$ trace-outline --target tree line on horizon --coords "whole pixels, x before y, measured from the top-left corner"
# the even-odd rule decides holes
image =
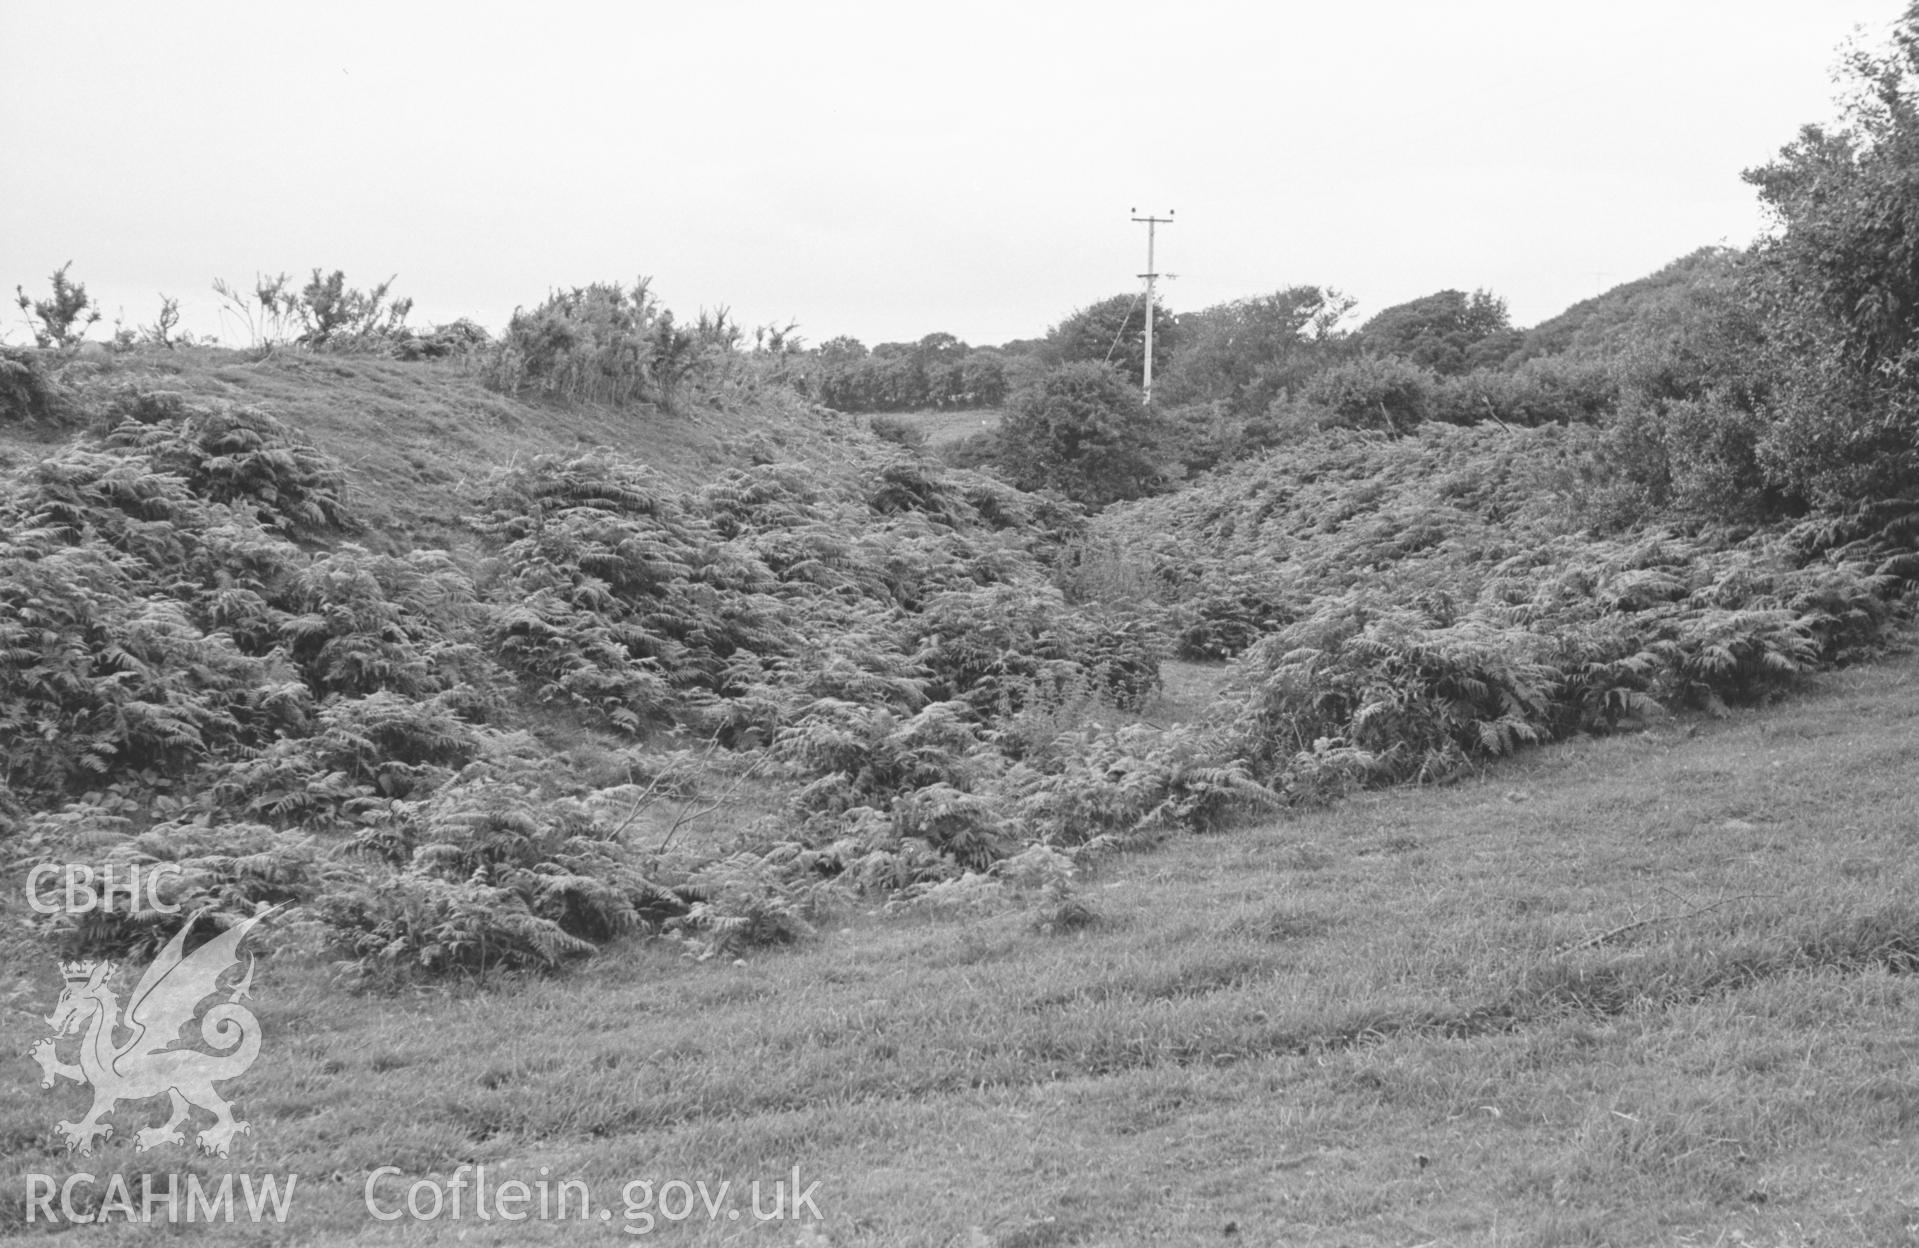
[[[1394,439],[1427,424],[1584,425],[1600,433],[1589,469],[1617,479],[1623,517],[1668,513],[1747,523],[1864,507],[1909,495],[1919,480],[1919,191],[1919,3],[1909,7],[1884,48],[1851,52],[1840,73],[1842,121],[1804,127],[1771,161],[1745,172],[1773,227],[1750,247],[1706,247],[1522,332],[1493,292],[1449,289],[1385,309],[1348,330],[1352,301],[1329,287],[1303,285],[1155,319],[1153,407],[1142,402],[1144,308],[1140,296],[1120,293],[1071,312],[1038,339],[974,349],[946,334],[872,349],[843,338],[809,357],[814,398],[848,412],[991,404],[977,379],[990,374],[1004,387],[1002,426],[947,453],[956,463],[994,468],[1024,489],[1052,489],[1094,506],[1164,491],[1211,469],[1339,428]]]
[[[1446,290],[1384,310],[1349,331],[1340,327],[1352,303],[1325,287],[1300,286],[1166,318],[1156,326],[1152,409],[1139,396],[1143,343],[1133,296],[1116,296],[1071,313],[1032,346],[1008,391],[1002,428],[956,451],[960,461],[995,466],[1022,488],[1052,488],[1093,506],[1168,490],[1201,472],[1337,429],[1397,439],[1427,424],[1580,425],[1596,432],[1581,471],[1611,480],[1622,524],[1660,515],[1744,524],[1864,510],[1913,496],[1919,478],[1919,133],[1919,4],[1911,5],[1883,49],[1854,51],[1842,68],[1840,122],[1806,126],[1768,162],[1744,172],[1773,225],[1746,248],[1706,247],[1523,332],[1511,325],[1504,302],[1490,292]]]
[[[1321,287],[1300,286],[1259,297],[1235,300],[1182,316],[1161,306],[1155,312],[1154,368],[1163,383],[1190,390],[1214,390],[1220,377],[1203,377],[1207,370],[1270,371],[1271,356],[1288,354],[1302,335],[1324,342],[1337,340],[1356,350],[1385,350],[1444,373],[1458,372],[1462,363],[1497,363],[1525,337],[1511,326],[1504,301],[1488,292],[1447,290],[1386,309],[1351,334],[1336,330],[1353,301]],[[973,347],[949,332],[933,332],[914,342],[884,342],[869,348],[854,336],[837,336],[808,351],[811,397],[838,410],[860,414],[997,406],[1036,370],[1080,361],[1112,364],[1137,387],[1143,383],[1145,308],[1140,295],[1117,294],[1075,310],[1037,338]],[[1235,374],[1225,379],[1238,384],[1251,378]],[[1191,338],[1195,350],[1180,349]]]
[[[1333,428],[1399,437],[1426,423],[1583,424],[1603,428],[1613,464],[1635,482],[1646,504],[1751,520],[1900,495],[1919,470],[1919,173],[1919,115],[1910,90],[1919,71],[1919,5],[1912,7],[1884,49],[1855,51],[1842,71],[1842,122],[1807,126],[1768,163],[1745,172],[1775,226],[1748,248],[1707,247],[1525,331],[1513,327],[1504,301],[1490,291],[1447,289],[1385,309],[1349,330],[1353,301],[1328,286],[1301,285],[1158,318],[1154,331],[1154,406],[1143,404],[1144,300],[1124,292],[1076,309],[1037,338],[975,348],[947,332],[871,347],[845,335],[808,348],[791,326],[761,326],[749,337],[725,309],[679,320],[653,296],[645,279],[557,291],[493,336],[466,321],[417,332],[404,324],[411,300],[389,298],[390,280],[363,292],[316,268],[305,287],[265,278],[250,293],[215,283],[260,350],[278,346],[471,360],[497,389],[606,403],[651,402],[671,410],[689,385],[718,393],[736,381],[776,382],[840,412],[875,413],[963,407],[1003,407],[1003,426],[954,452],[966,466],[994,466],[1021,488],[1054,490],[1094,507],[1167,489],[1206,471]],[[100,315],[62,265],[48,300],[16,293],[41,346],[74,347]],[[172,345],[178,305],[166,299],[155,326],[115,329],[114,345]],[[0,399],[24,410],[41,400],[19,359],[0,356]]]

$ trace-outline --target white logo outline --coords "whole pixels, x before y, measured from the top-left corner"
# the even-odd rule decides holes
[[[244,976],[225,998],[200,1016],[200,1037],[214,1052],[174,1046],[206,1000],[220,992],[219,979],[239,963],[239,945],[251,929],[283,906],[275,906],[238,923],[186,954],[184,940],[204,910],[195,913],[144,971],[123,1012],[109,984],[116,963],[88,960],[60,965],[66,985],[47,1023],[55,1030],[26,1053],[43,1068],[42,1088],[52,1088],[61,1077],[94,1088],[93,1106],[79,1122],[58,1122],[69,1153],[92,1154],[96,1139],[110,1139],[115,1127],[103,1120],[121,1101],[144,1101],[166,1093],[172,1113],[165,1123],[137,1131],[135,1151],[142,1152],[166,1143],[186,1143],[181,1127],[196,1107],[213,1114],[216,1122],[195,1138],[200,1149],[227,1158],[234,1135],[251,1132],[250,1123],[234,1118],[231,1105],[213,1085],[244,1073],[256,1060],[262,1039],[259,1020],[240,1000],[249,997],[254,967],[251,956]],[[62,1062],[55,1051],[57,1042],[78,1032],[82,1033],[77,1063]],[[116,1029],[132,1033],[123,1041],[114,1041]]]

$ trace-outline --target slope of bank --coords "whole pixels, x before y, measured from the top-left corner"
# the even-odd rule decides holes
[[[56,377],[75,394],[71,406],[100,408],[115,391],[173,392],[190,404],[227,403],[264,408],[344,466],[351,490],[348,502],[364,521],[367,546],[396,551],[415,546],[458,547],[470,538],[462,521],[462,495],[490,472],[544,454],[573,455],[600,449],[647,464],[673,486],[692,487],[711,480],[725,468],[754,461],[807,461],[830,475],[850,464],[849,444],[871,445],[858,419],[830,414],[779,388],[737,389],[667,410],[644,402],[621,407],[505,395],[484,387],[476,370],[456,362],[395,360],[284,349],[258,359],[258,353],[205,347],[78,358],[57,367]],[[31,462],[75,430],[62,424],[0,425],[0,468]]]
[[[90,1159],[47,1146],[50,1124],[83,1103],[79,1089],[40,1090],[28,1061],[0,1067],[7,1228],[21,1230],[26,1174],[97,1176],[73,1190],[90,1211],[113,1176],[169,1171],[300,1174],[282,1242],[571,1242],[579,1219],[477,1220],[456,1220],[376,1222],[364,1200],[371,1175],[380,1212],[403,1208],[409,1183],[445,1188],[461,1166],[487,1166],[488,1183],[580,1180],[617,1226],[646,1227],[684,1243],[736,1243],[749,1185],[800,1180],[812,1202],[758,1228],[769,1243],[852,1246],[1279,1244],[1907,1243],[1919,1185],[1911,1145],[1919,1108],[1908,1052],[1919,952],[1912,759],[1919,756],[1919,663],[1909,656],[1817,678],[1789,705],[1531,752],[1457,785],[1359,796],[1336,808],[1109,858],[1087,883],[1091,920],[1042,933],[1014,890],[891,908],[850,902],[823,919],[818,939],[720,964],[690,962],[671,941],[632,940],[573,974],[393,997],[349,992],[320,961],[263,960],[253,991],[266,1038],[258,1064],[231,1088],[252,1129],[227,1160],[133,1153],[121,1138]],[[20,1052],[39,1037],[56,982],[50,962],[15,985],[0,1042]],[[687,1213],[673,1183],[736,1193],[741,1219]],[[246,1222],[194,1228],[208,1244],[253,1242]]]

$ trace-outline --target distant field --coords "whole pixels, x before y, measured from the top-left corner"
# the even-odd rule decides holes
[[[1767,711],[1536,750],[1458,785],[1367,794],[1331,810],[1111,858],[1082,889],[1097,919],[1069,932],[1044,934],[1011,898],[890,917],[864,904],[821,917],[816,939],[736,963],[692,963],[670,941],[635,941],[559,977],[356,996],[317,963],[265,960],[252,988],[268,1044],[232,1091],[253,1128],[229,1162],[194,1161],[198,1173],[297,1171],[293,1213],[273,1243],[622,1242],[628,1227],[667,1243],[1004,1248],[1050,1245],[1873,1245],[1919,1243],[1919,1095],[1911,1024],[1919,1003],[1919,795],[1919,662],[1912,657],[1819,678],[1808,696]],[[112,1140],[103,1156],[69,1159],[52,1143],[52,1122],[82,1104],[78,1090],[41,1091],[33,1063],[17,1056],[0,1067],[0,1133],[8,1150],[0,1231],[19,1231],[25,1172],[123,1174],[181,1166]],[[486,1164],[489,1184],[582,1178],[595,1198],[593,1223],[495,1220],[461,1219],[374,1221],[362,1201],[368,1174],[392,1164],[377,1196],[392,1213],[418,1179],[444,1190],[462,1164]],[[39,960],[15,967],[0,1042],[18,1055],[41,1035],[57,981]],[[745,1185],[792,1181],[812,1195],[799,1220],[756,1222]],[[246,1221],[190,1228],[195,1243],[265,1242]],[[692,1189],[732,1184],[712,1218]],[[91,1227],[88,1242],[131,1242],[137,1230]],[[1177,672],[1194,701],[1213,674]]]
[[[1000,409],[967,409],[950,411],[921,411],[872,414],[916,427],[925,432],[929,446],[935,448],[962,440],[974,434],[998,427],[1001,416]]]

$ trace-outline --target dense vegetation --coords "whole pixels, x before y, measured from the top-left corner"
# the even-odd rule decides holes
[[[692,490],[671,487],[644,465],[602,455],[542,458],[497,472],[468,492],[479,551],[376,554],[362,547],[342,468],[264,411],[123,386],[85,385],[59,396],[100,428],[7,475],[0,492],[0,728],[9,744],[3,799],[9,837],[33,859],[181,864],[179,903],[237,914],[283,898],[310,900],[333,948],[355,964],[440,970],[549,962],[634,929],[677,932],[708,952],[800,932],[822,886],[890,893],[999,868],[1037,840],[1069,848],[1108,830],[1205,820],[1248,785],[1191,765],[1192,743],[1130,740],[1125,750],[1156,766],[1120,791],[1105,778],[1112,744],[1052,740],[1064,705],[1138,705],[1157,685],[1157,645],[1144,630],[1069,607],[1048,579],[1047,562],[1081,522],[1075,511],[865,440],[854,468],[832,478],[803,463],[743,464]],[[627,835],[655,808],[716,798],[748,781],[770,787],[760,822],[718,846],[637,845]],[[123,909],[110,923],[53,924],[53,937],[80,946],[153,944],[180,920]],[[1069,913],[1068,856],[1037,860]],[[777,386],[756,401],[799,414]]]
[[[1777,219],[1776,231],[1746,252],[1704,251],[1528,334],[1513,334],[1496,299],[1448,292],[1379,314],[1351,335],[1306,329],[1275,336],[1263,366],[1215,370],[1204,413],[1169,412],[1161,435],[1177,446],[1225,427],[1236,452],[1276,437],[1284,445],[1178,492],[1106,511],[1067,561],[1066,583],[1083,601],[1142,603],[1188,655],[1244,653],[1234,753],[1283,792],[1332,791],[1377,780],[1434,779],[1521,744],[1612,727],[1656,707],[1721,705],[1769,696],[1806,668],[1871,652],[1915,573],[1914,343],[1912,170],[1919,164],[1919,120],[1909,88],[1919,65],[1919,11],[1886,54],[1856,58],[1847,124],[1833,131],[1812,127],[1749,178]],[[1269,402],[1255,383],[1284,369],[1289,380]],[[1280,301],[1302,311],[1313,303],[1302,290]],[[1250,409],[1266,401],[1263,430]]]
[[[464,323],[417,333],[385,284],[358,292],[338,272],[222,290],[249,328],[249,360],[327,352],[441,361],[518,401],[680,416],[731,410],[832,433],[837,463],[756,449],[691,487],[614,454],[541,455],[461,485],[465,540],[455,548],[372,544],[346,468],[258,406],[192,399],[75,359],[91,307],[63,267],[34,313],[43,350],[0,353],[0,419],[24,429],[88,431],[0,476],[0,819],[17,861],[177,862],[178,901],[233,917],[284,899],[308,901],[320,940],[361,970],[546,966],[632,931],[678,936],[703,955],[802,936],[822,906],[858,894],[898,903],[1024,889],[1051,930],[1092,917],[1072,885],[1079,853],[1385,782],[1442,780],[1528,744],[1775,696],[1808,669],[1874,653],[1915,577],[1918,322],[1910,177],[1919,160],[1919,16],[1888,53],[1853,65],[1860,96],[1842,129],[1810,129],[1751,179],[1780,224],[1750,251],[1708,250],[1525,333],[1490,292],[1439,291],[1342,330],[1351,302],[1308,285],[1168,319],[1158,407],[1142,405],[1143,330],[1130,296],[1088,305],[1033,342],[976,350],[944,333],[868,351],[845,338],[808,351],[788,325],[745,333],[724,309],[679,321],[641,281],[556,291],[494,338]],[[845,411],[1004,403],[1002,428],[957,456],[996,477],[886,444]],[[1157,724],[1143,716],[1167,659],[1236,659],[1229,700],[1202,722]],[[152,945],[180,920],[128,908],[101,922],[50,922],[47,936],[74,948]],[[743,792],[758,804],[724,836],[675,837]],[[164,319],[115,343],[135,356],[175,347]]]
[[[1235,748],[1269,784],[1303,796],[1379,781],[1440,778],[1528,743],[1614,728],[1659,710],[1760,701],[1812,666],[1867,655],[1884,634],[1911,563],[1902,534],[1919,515],[1909,506],[1875,515],[1883,527],[1863,534],[1822,521],[1749,532],[1648,525],[1601,537],[1582,511],[1604,503],[1604,489],[1579,479],[1592,470],[1600,434],[1575,427],[1526,430],[1433,426],[1392,442],[1349,433],[1327,435],[1168,497],[1109,512],[1073,550],[1065,580],[1083,598],[1150,603],[1181,654],[1200,658],[1241,652]]]

